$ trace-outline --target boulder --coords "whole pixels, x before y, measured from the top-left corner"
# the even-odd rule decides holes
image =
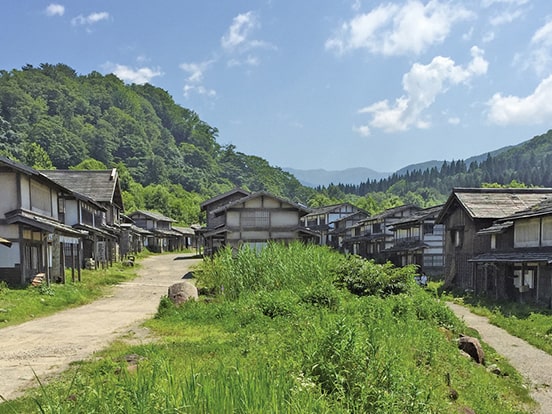
[[[198,300],[198,291],[196,287],[192,284],[186,281],[185,281],[174,284],[168,288],[168,297],[175,305],[179,305],[184,302],[188,300]]]
[[[480,343],[478,339],[473,337],[465,336],[460,336],[458,347],[464,352],[470,356],[475,361],[480,364],[484,364],[484,352]]]

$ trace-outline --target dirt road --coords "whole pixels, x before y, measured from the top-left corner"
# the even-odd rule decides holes
[[[156,313],[160,297],[167,294],[167,288],[180,280],[200,260],[181,254],[152,256],[141,261],[138,278],[115,287],[110,296],[81,307],[60,312],[54,315],[38,319],[19,325],[0,329],[0,395],[7,399],[12,399],[22,394],[27,388],[36,386],[35,372],[41,381],[66,369],[69,363],[88,358],[95,352],[104,348],[117,338],[124,335],[128,336],[140,331],[139,324]]]
[[[449,307],[453,310],[458,317],[464,320],[467,325],[478,331],[483,341],[492,347],[500,354],[506,358],[509,362],[530,384],[532,397],[540,404],[540,409],[539,413],[546,414],[552,413],[552,356],[532,346],[526,342],[489,323],[487,318],[476,315],[472,313],[465,307],[452,303],[448,303]]]

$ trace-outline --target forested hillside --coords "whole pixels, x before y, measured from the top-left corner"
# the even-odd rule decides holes
[[[307,202],[314,191],[303,186],[290,174],[270,165],[266,160],[238,152],[233,145],[222,146],[217,142],[218,130],[200,119],[194,111],[178,106],[166,91],[150,85],[126,85],[114,75],[105,75],[95,72],[79,76],[70,66],[42,64],[38,67],[27,65],[20,70],[0,71],[0,154],[37,168],[103,168],[118,167],[122,175],[127,212],[137,208],[157,209],[183,222],[193,222],[198,220],[199,201],[238,186],[253,191],[264,190],[296,201]],[[195,206],[183,200],[195,200]]]
[[[552,131],[468,165],[463,160],[446,162],[439,167],[399,172],[381,180],[370,180],[357,184],[339,184],[313,189],[304,186],[291,174],[271,165],[264,159],[239,152],[231,145],[221,145],[217,142],[219,131],[202,120],[194,111],[177,105],[167,91],[150,85],[126,85],[114,75],[103,75],[97,72],[81,76],[65,64],[41,64],[38,68],[28,65],[19,70],[0,71],[0,154],[39,169],[58,168],[95,169],[117,167],[121,176],[126,212],[138,209],[157,210],[187,225],[200,221],[199,205],[203,200],[236,187],[254,191],[263,190],[314,207],[348,201],[372,213],[407,203],[427,207],[444,202],[453,187],[478,187],[484,185],[509,185],[552,186]]]
[[[402,198],[417,195],[423,195],[425,199],[430,198],[437,200],[444,200],[453,187],[505,186],[529,186],[552,187],[552,129],[548,132],[497,154],[493,156],[489,154],[486,159],[480,162],[474,161],[467,165],[463,160],[444,162],[439,168],[435,167],[422,170],[407,171],[403,173],[398,172],[384,179],[367,181],[356,185],[348,185],[338,184],[335,189],[325,188],[318,188],[319,191],[330,191],[360,196],[364,196],[369,193],[381,192],[394,195]]]

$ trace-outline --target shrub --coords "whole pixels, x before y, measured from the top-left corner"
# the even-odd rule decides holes
[[[396,268],[389,262],[382,265],[377,264],[372,260],[368,261],[356,256],[348,256],[346,261],[343,262],[337,271],[337,284],[347,289],[352,293],[359,296],[374,295],[382,296],[393,295],[410,292],[414,284],[414,276],[416,273],[416,268],[413,264],[400,268]]]

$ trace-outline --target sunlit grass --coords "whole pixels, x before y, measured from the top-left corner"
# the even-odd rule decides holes
[[[498,376],[461,355],[454,340],[458,333],[471,333],[443,303],[437,302],[432,295],[404,278],[407,274],[388,269],[389,274],[324,249],[272,246],[274,257],[244,253],[247,257],[224,256],[207,263],[200,271],[204,287],[220,286],[221,279],[229,286],[215,295],[176,307],[165,298],[161,301],[157,316],[146,324],[159,339],[154,343],[130,347],[118,342],[91,361],[76,364],[58,381],[45,385],[26,397],[0,405],[0,413],[26,412],[63,413],[319,413],[457,413],[468,407],[479,414],[525,413],[532,405],[521,377],[490,348],[485,347],[487,357],[509,375]],[[360,275],[350,274],[342,267],[348,263],[358,267]],[[459,397],[451,400],[447,375]],[[395,287],[391,291],[380,285],[387,277]],[[341,288],[346,280],[361,296]],[[373,273],[378,275],[377,284],[369,280]],[[210,268],[218,274],[206,275]],[[241,280],[232,280],[225,272]],[[283,280],[270,280],[284,275]]]

